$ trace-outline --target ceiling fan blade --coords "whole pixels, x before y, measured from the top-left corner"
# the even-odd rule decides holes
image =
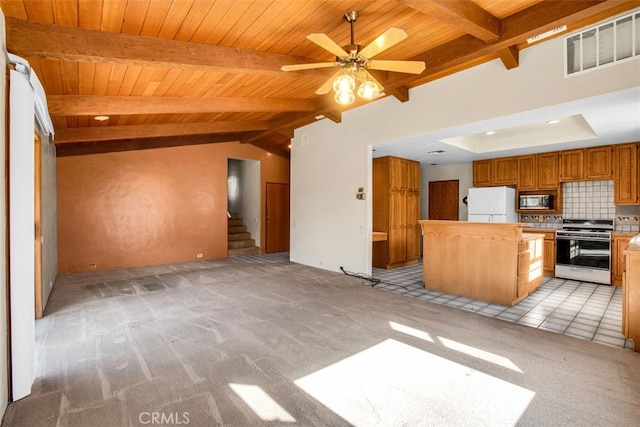
[[[311,33],[306,38],[311,41],[338,57],[347,57],[350,55],[329,37],[323,33]]]
[[[407,73],[414,74],[418,74],[422,73],[425,69],[425,63],[422,61],[413,61],[391,60],[372,60],[368,62],[367,67],[374,70],[378,70],[387,71]]]
[[[343,72],[342,68],[341,70],[339,70],[335,73],[321,86],[316,90],[315,94],[319,95],[323,95],[330,92],[331,91],[333,87],[333,83],[337,75]]]
[[[391,27],[362,49],[358,54],[363,57],[369,59],[407,38],[407,35],[405,31],[396,27]]]
[[[311,63],[301,64],[283,65],[281,68],[282,71],[293,71],[313,69],[322,68],[329,68],[334,67],[339,64],[335,62],[324,62],[322,63]]]

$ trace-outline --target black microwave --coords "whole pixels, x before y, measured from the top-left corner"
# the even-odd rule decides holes
[[[528,209],[533,210],[549,210],[553,208],[553,196],[549,195],[519,195],[519,209],[524,210]]]

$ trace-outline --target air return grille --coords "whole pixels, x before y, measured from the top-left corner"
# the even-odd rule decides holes
[[[573,75],[605,66],[640,56],[640,11],[636,11],[629,14],[602,23],[576,34],[565,37],[565,75]]]

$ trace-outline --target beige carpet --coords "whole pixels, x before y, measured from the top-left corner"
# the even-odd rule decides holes
[[[144,425],[243,426],[268,425],[335,426],[346,425],[371,426],[508,426],[635,425],[640,417],[640,355],[633,352],[502,321],[370,288],[355,278],[265,257],[263,262],[231,259],[59,277],[42,320],[37,321],[37,377],[31,396],[9,405],[2,426],[115,426]]]

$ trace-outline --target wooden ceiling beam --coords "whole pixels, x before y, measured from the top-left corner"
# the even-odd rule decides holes
[[[395,87],[393,86],[389,86],[388,89],[385,89],[385,93],[389,95],[393,96],[401,102],[405,102],[409,101],[409,89],[405,86],[399,86]]]
[[[472,63],[478,64],[484,60],[496,58],[500,56],[499,52],[524,41],[528,38],[548,31],[563,25],[580,27],[598,21],[603,14],[610,15],[632,9],[640,5],[640,1],[600,0],[582,0],[578,1],[548,1],[538,4],[502,20],[502,31],[501,38],[493,42],[484,42],[470,35],[465,35],[409,59],[425,61],[427,68],[420,76],[406,76],[396,75],[386,83],[391,86],[406,85],[410,87],[414,87],[443,76],[458,71]]]
[[[60,157],[128,151],[181,146],[206,144],[215,143],[238,142],[237,135],[189,135],[191,136],[173,137],[147,138],[142,138],[104,142],[73,143],[56,145],[56,156]]]
[[[500,35],[500,20],[471,1],[447,0],[396,0],[399,2],[429,16],[454,27],[483,41],[493,41],[498,39]]]
[[[317,61],[300,57],[171,40],[59,26],[6,17],[6,42],[8,51],[23,57],[35,57],[54,60],[99,63],[106,63],[212,71],[282,76],[281,66],[287,64],[299,64]],[[300,77],[313,75],[324,78],[328,77],[325,70],[310,70]],[[294,78],[298,73],[290,73]]]
[[[63,144],[85,142],[93,142],[147,138],[162,137],[180,137],[190,135],[208,135],[224,133],[232,133],[263,130],[269,129],[269,123],[265,121],[215,121],[213,122],[178,123],[114,126],[100,126],[69,128],[63,128],[56,130],[55,137],[56,144]]]
[[[277,155],[286,159],[290,159],[290,153],[286,151],[280,149],[268,143],[258,139],[250,142],[250,144],[255,146],[275,155]]]
[[[237,112],[275,112],[298,111],[312,111],[316,105],[315,101],[304,99],[272,98],[216,97],[203,98],[199,97],[161,97],[139,96],[101,96],[79,95],[48,95],[48,102],[49,111],[52,116],[82,116],[105,115],[156,114]]]
[[[498,51],[500,58],[507,69],[511,69],[515,68],[519,66],[519,52],[518,47],[514,45]]]

